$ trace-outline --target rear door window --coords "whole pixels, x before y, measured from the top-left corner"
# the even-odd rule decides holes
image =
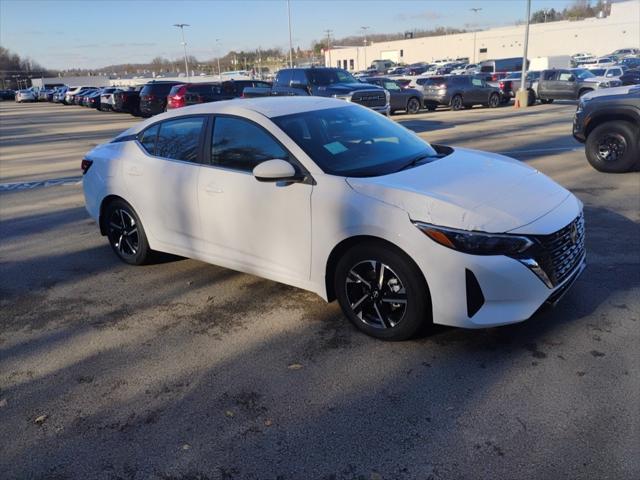
[[[202,116],[195,116],[164,121],[159,124],[160,128],[157,137],[155,151],[155,155],[160,157],[190,162],[198,162],[201,138],[206,117]]]
[[[276,77],[275,85],[279,87],[288,87],[290,84],[292,78],[293,72],[292,70],[283,70],[279,71]]]
[[[293,71],[292,79],[291,81],[295,83],[300,83],[298,84],[306,85],[307,83],[307,79],[305,73],[305,71],[301,69],[298,69]]]

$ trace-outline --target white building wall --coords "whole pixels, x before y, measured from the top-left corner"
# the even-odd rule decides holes
[[[525,25],[509,27],[497,28],[478,32],[375,43],[366,47],[350,47],[335,49],[325,52],[325,61],[327,65],[336,66],[339,60],[341,67],[353,60],[354,70],[364,70],[375,59],[389,58],[389,52],[397,51],[401,62],[408,64],[423,61],[429,62],[438,59],[467,57],[474,62],[474,41],[476,46],[475,61],[522,56]],[[592,18],[579,21],[564,21],[534,24],[530,25],[529,50],[528,58],[559,55],[569,55],[580,52],[588,52],[598,56],[607,54],[619,48],[640,48],[640,0],[630,1],[611,4],[611,14],[604,19]]]

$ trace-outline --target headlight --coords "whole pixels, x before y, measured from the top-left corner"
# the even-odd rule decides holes
[[[610,87],[610,83],[607,81],[602,81],[604,82],[600,82],[599,87],[602,88],[608,88]]]
[[[430,238],[434,241],[446,247],[469,254],[480,255],[515,255],[523,252],[533,245],[533,241],[528,238],[523,236],[504,234],[493,234],[460,230],[436,226],[420,222],[414,222],[414,225]]]

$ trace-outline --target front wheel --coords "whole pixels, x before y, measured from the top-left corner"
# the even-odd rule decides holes
[[[337,264],[334,282],[335,291],[343,312],[356,327],[372,337],[388,340],[405,340],[414,336],[422,327],[430,322],[430,302],[428,290],[421,273],[413,261],[404,254],[383,244],[375,243],[367,243],[353,248],[344,255]]]
[[[129,204],[122,200],[113,200],[106,208],[104,214],[104,225],[109,242],[113,250],[120,259],[126,263],[134,265],[141,265],[148,262],[152,253],[148,243],[144,229],[137,214]]]
[[[408,100],[406,109],[408,114],[416,114],[419,112],[420,108],[420,102],[418,98],[413,97]]]
[[[621,173],[631,171],[640,160],[640,149],[637,136],[634,132],[634,126],[627,121],[610,121],[597,127],[588,135],[585,147],[585,153],[590,164],[598,171],[610,173]]]

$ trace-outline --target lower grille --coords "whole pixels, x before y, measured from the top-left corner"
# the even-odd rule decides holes
[[[352,94],[351,101],[367,107],[384,107],[386,104],[386,96],[384,91],[380,90],[381,91],[357,91]]]
[[[582,213],[567,226],[552,234],[543,236],[536,237],[542,249],[536,259],[541,267],[545,272],[554,286],[559,285],[569,277],[580,264],[583,260],[585,256],[585,232],[584,217]]]

